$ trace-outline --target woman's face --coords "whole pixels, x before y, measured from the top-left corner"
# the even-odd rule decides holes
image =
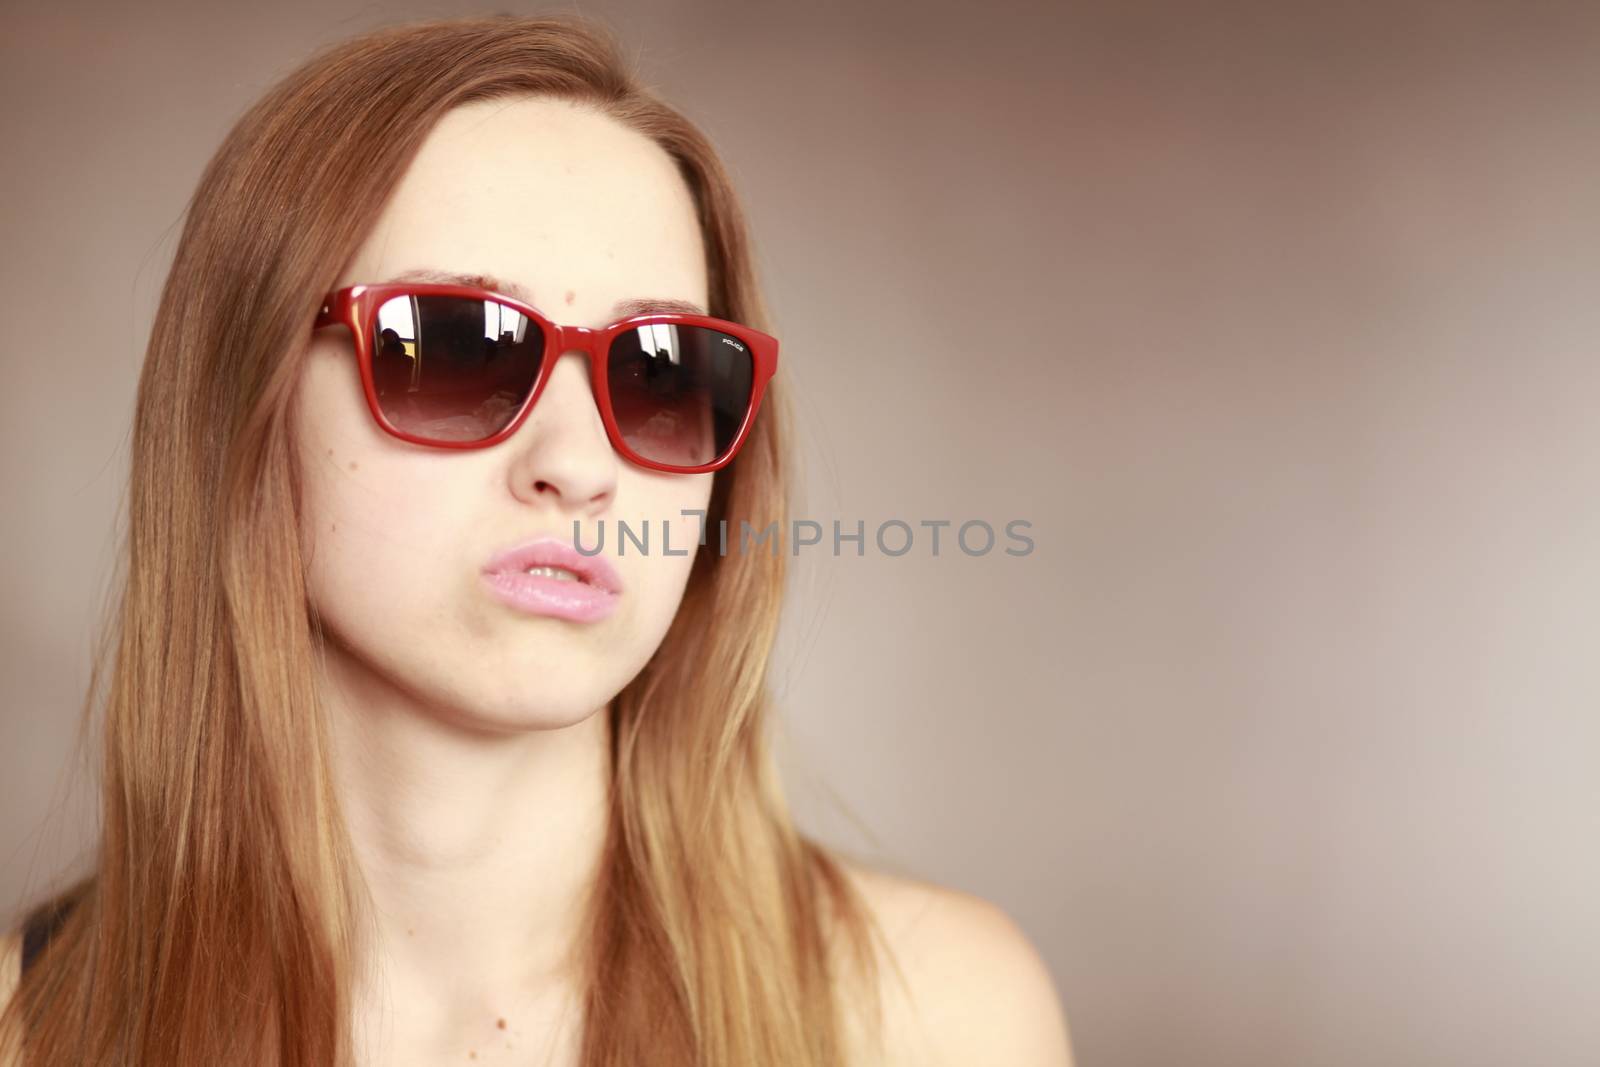
[[[604,706],[648,661],[674,617],[695,555],[662,553],[661,522],[671,519],[673,553],[693,547],[699,524],[682,511],[707,507],[713,474],[668,475],[637,467],[614,453],[595,404],[585,355],[560,353],[534,409],[513,437],[488,449],[452,450],[410,444],[381,431],[366,406],[349,330],[318,330],[295,394],[292,421],[305,487],[301,534],[310,557],[310,596],[325,625],[329,668],[353,698],[368,703],[400,699],[473,728],[502,731],[570,725]],[[598,328],[614,320],[613,306],[621,300],[671,298],[707,307],[706,265],[694,205],[669,156],[652,142],[616,122],[566,102],[524,98],[472,103],[448,113],[431,132],[372,233],[335,286],[380,282],[417,269],[487,275],[527,289],[533,305],[554,322]],[[606,558],[623,586],[611,615],[593,623],[521,612],[493,597],[480,572],[492,554],[542,534],[571,542],[575,521],[591,550],[604,519]],[[616,552],[617,521],[650,531],[649,554]]]

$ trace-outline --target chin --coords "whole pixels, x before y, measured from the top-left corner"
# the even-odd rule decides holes
[[[462,712],[462,716],[471,725],[484,730],[499,733],[560,729],[580,725],[606,706],[608,699],[603,693],[563,694],[523,694],[491,707],[484,707]]]

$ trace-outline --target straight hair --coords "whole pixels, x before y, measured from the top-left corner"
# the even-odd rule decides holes
[[[725,168],[701,131],[639,83],[609,28],[582,16],[489,16],[409,22],[327,45],[248,108],[206,167],[191,201],[150,335],[134,410],[126,534],[83,714],[83,739],[105,686],[99,761],[102,821],[91,873],[37,904],[70,910],[0,1017],[0,1062],[25,1051],[28,1065],[263,1064],[346,1067],[355,1061],[350,1029],[352,959],[367,900],[332,783],[327,728],[315,681],[324,632],[308,599],[289,405],[321,299],[362,243],[431,127],[451,108],[474,101],[544,95],[591,107],[648,137],[669,153],[694,199],[705,244],[711,314],[770,331],[741,207]],[[838,856],[796,829],[779,787],[767,732],[774,713],[766,679],[786,581],[784,554],[701,552],[660,649],[610,704],[609,818],[600,866],[574,946],[581,961],[584,1067],[834,1067],[844,1060],[849,1032],[882,1040],[873,940],[883,934]],[[739,458],[716,474],[706,522],[788,527],[789,391],[780,370]]]

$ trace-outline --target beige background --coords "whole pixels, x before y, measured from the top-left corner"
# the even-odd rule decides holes
[[[1085,1067],[1592,1064],[1600,1061],[1600,725],[1600,429],[1600,8],[1592,4],[1095,4],[592,3],[637,47],[649,80],[700,121],[726,154],[744,190],[799,402],[810,481],[801,512],[821,520],[1029,519],[1032,556],[803,557],[779,668],[792,787],[805,824],[829,840],[1002,903],[1037,942],[1057,977]],[[7,323],[0,416],[6,695],[0,726],[0,908],[9,908],[81,858],[93,815],[84,783],[64,777],[94,614],[108,574],[137,366],[183,208],[204,163],[243,108],[321,42],[402,17],[486,8],[292,0],[267,4],[9,4],[3,13],[0,306]]]

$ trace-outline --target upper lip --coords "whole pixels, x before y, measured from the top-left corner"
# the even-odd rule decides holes
[[[622,584],[618,574],[599,553],[591,556],[580,553],[567,541],[557,536],[541,535],[504,550],[493,556],[483,568],[484,574],[519,573],[531,567],[544,565],[559,566],[572,571],[588,584],[615,593],[621,593]]]

